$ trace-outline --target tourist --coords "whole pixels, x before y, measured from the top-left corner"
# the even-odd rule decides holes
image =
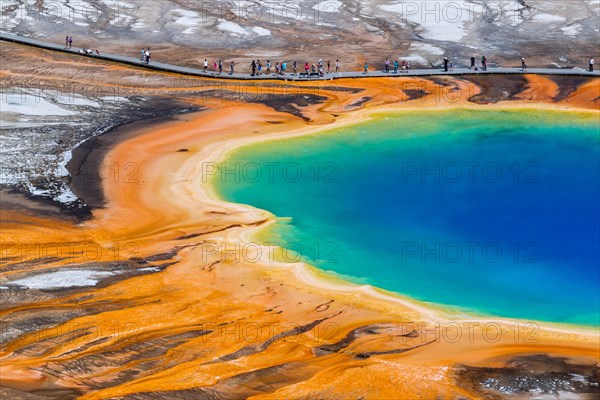
[[[262,63],[259,59],[257,62],[257,68],[259,77],[260,76],[262,75],[263,65],[262,67]]]
[[[280,74],[280,64],[278,60],[275,65],[275,76],[279,76]]]
[[[308,60],[305,64],[304,69],[305,69],[305,73],[308,75],[309,74],[310,66],[308,62]]]
[[[219,75],[223,74],[222,73],[223,69],[223,64],[222,60],[220,60],[218,61]]]
[[[398,60],[394,60],[394,69],[393,73],[395,74],[399,73],[398,72],[399,65]]]
[[[150,48],[148,48],[145,53],[145,60],[146,64],[149,64],[151,57],[151,53]]]
[[[287,62],[282,62],[281,67],[281,74],[284,75],[286,74],[287,66]]]
[[[363,74],[368,74],[368,67],[369,69],[368,63],[365,63],[364,66],[364,70]]]
[[[218,66],[217,63],[216,59],[214,62],[213,60],[213,71],[214,75],[216,75]]]
[[[256,75],[256,71],[257,67],[255,62],[256,61],[252,60],[251,67],[252,72],[251,75],[253,78]]]
[[[338,73],[340,72],[340,64],[339,59],[336,59],[336,65],[335,63],[336,73]]]
[[[295,60],[293,63],[293,75],[296,76],[297,72],[297,63]]]
[[[593,72],[594,71],[594,67],[595,61],[593,58],[590,58],[589,63],[589,72]]]
[[[266,74],[269,75],[271,74],[271,64],[270,60],[267,60],[266,69]]]
[[[402,73],[405,73],[406,71],[406,61],[404,60],[402,60],[401,65]]]
[[[323,65],[320,65],[318,69],[319,74],[322,78],[323,77],[325,72],[324,67]]]
[[[444,71],[447,72],[449,71],[449,61],[448,57],[444,57]]]
[[[208,63],[207,59],[204,59],[203,66],[205,74],[206,72],[207,74],[208,67]]]
[[[65,49],[68,48],[69,44],[69,36],[67,35],[65,39]]]
[[[475,69],[475,61],[476,61],[475,57],[472,56],[470,60],[471,62],[471,64],[470,69],[473,70]]]
[[[314,74],[316,73],[317,69],[315,64],[313,63],[311,67],[311,73]]]
[[[487,71],[487,60],[485,56],[482,56],[481,65],[483,71]]]
[[[389,73],[390,67],[390,63],[389,58],[386,58],[385,63],[385,72],[386,74]]]
[[[327,73],[331,73],[331,63],[329,59],[327,62]]]
[[[69,49],[73,48],[72,47],[72,45],[73,39],[71,35],[69,38]]]
[[[230,66],[230,74],[228,75],[232,75],[234,74],[234,70],[235,62],[233,61],[231,61]]]
[[[406,61],[406,73],[409,73],[410,67],[410,62],[408,61]]]
[[[141,54],[140,59],[142,62],[145,61],[145,53],[146,51],[144,47],[141,51]]]
[[[522,71],[526,71],[527,67],[526,63],[525,58],[521,58],[521,69]]]

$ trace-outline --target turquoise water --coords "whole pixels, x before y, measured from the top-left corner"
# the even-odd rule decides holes
[[[256,144],[235,150],[212,181],[224,199],[265,209],[282,218],[265,240],[285,247],[288,261],[297,261],[298,256],[325,271],[331,271],[350,281],[369,284],[421,300],[488,315],[588,325],[600,325],[599,177],[600,132],[596,115],[545,111],[462,111],[410,112],[380,115],[368,122],[315,135]]]

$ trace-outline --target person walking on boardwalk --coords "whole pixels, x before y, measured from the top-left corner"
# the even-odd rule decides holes
[[[363,74],[368,74],[368,67],[369,69],[368,63],[365,62],[364,66],[364,70]]]
[[[145,61],[145,53],[146,51],[144,47],[141,51],[140,59],[141,61]]]
[[[408,61],[406,61],[406,73],[409,73],[410,69],[410,62]]]
[[[286,74],[287,66],[287,61],[286,63],[285,61],[281,63],[281,74],[284,75]]]
[[[527,67],[526,63],[525,58],[521,58],[521,69],[522,71],[526,71],[527,69]]]
[[[70,36],[68,42],[68,46],[70,50],[72,48],[72,44],[73,40],[72,36]]]
[[[589,72],[593,72],[594,71],[594,67],[595,61],[593,58],[590,58],[589,63]]]
[[[385,73],[388,74],[390,69],[390,63],[389,58],[386,58],[385,63]]]
[[[294,61],[293,64],[293,75],[296,76],[297,72],[297,61]]]
[[[398,72],[399,65],[398,60],[394,60],[394,64],[393,62],[394,68],[393,73],[395,74],[399,73]]]
[[[229,75],[233,75],[234,73],[235,62],[233,61],[231,61],[230,66],[230,71]]]
[[[149,64],[151,57],[151,53],[150,48],[148,48],[145,53],[145,60],[146,64]]]
[[[263,67],[261,61],[259,60],[257,60],[257,65],[258,75],[261,76],[262,74]]]
[[[208,69],[208,63],[207,59],[204,59],[203,66],[205,74],[206,73]]]
[[[305,69],[305,73],[308,75],[309,74],[310,66],[308,62],[305,62],[304,69]]]
[[[475,69],[475,57],[472,56],[470,60],[471,62],[471,64],[470,69],[473,70]]]
[[[448,57],[444,57],[444,71],[447,72],[449,71],[449,61]]]
[[[67,35],[65,39],[65,49],[68,48],[69,44],[69,36]]]
[[[267,60],[266,69],[266,74],[269,75],[271,74],[271,64],[270,60]]]
[[[481,65],[483,71],[487,71],[487,60],[485,56],[482,56]]]
[[[336,59],[336,65],[335,63],[336,73],[338,73],[340,72],[340,64],[339,59]]]
[[[214,62],[213,60],[213,74],[216,75],[218,66],[216,59]]]
[[[331,63],[329,59],[327,62],[327,73],[331,73]]]
[[[256,70],[257,68],[256,63],[253,59],[251,65],[251,71],[252,71],[251,75],[253,78],[256,74]]]
[[[223,64],[222,60],[220,60],[218,61],[219,75],[221,75],[223,71]]]

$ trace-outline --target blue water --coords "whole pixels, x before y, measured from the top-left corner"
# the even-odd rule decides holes
[[[414,298],[480,314],[587,325],[600,325],[600,161],[600,132],[596,115],[542,111],[462,111],[396,113],[377,116],[373,121],[317,135],[258,144],[236,150],[226,162],[230,167],[237,162],[240,174],[219,175],[213,182],[224,199],[264,209],[284,218],[268,236],[287,250],[289,262],[299,255],[313,265],[358,283],[367,283]]]

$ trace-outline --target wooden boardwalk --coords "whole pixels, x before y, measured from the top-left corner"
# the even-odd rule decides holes
[[[396,77],[417,76],[476,75],[523,74],[585,76],[600,76],[600,71],[590,72],[582,68],[565,69],[529,68],[524,72],[519,68],[488,68],[486,72],[479,70],[475,71],[467,68],[456,68],[447,72],[439,68],[423,69],[412,69],[407,73],[398,72],[397,74],[380,71],[372,71],[367,74],[360,72],[351,72],[329,73],[322,77],[303,78],[289,74],[276,76],[276,74],[256,76],[251,76],[248,72],[244,73],[237,72],[231,75],[229,73],[229,65],[224,65],[223,75],[216,74],[212,71],[205,72],[201,69],[191,68],[153,61],[147,64],[138,58],[105,53],[95,54],[80,53],[80,48],[68,49],[61,45],[38,40],[0,32],[0,40],[56,51],[109,61],[121,63],[154,70],[200,77],[209,78],[241,80],[275,80],[314,81],[347,78]],[[249,65],[239,65],[235,69],[249,70]],[[303,63],[297,70],[303,69]]]

